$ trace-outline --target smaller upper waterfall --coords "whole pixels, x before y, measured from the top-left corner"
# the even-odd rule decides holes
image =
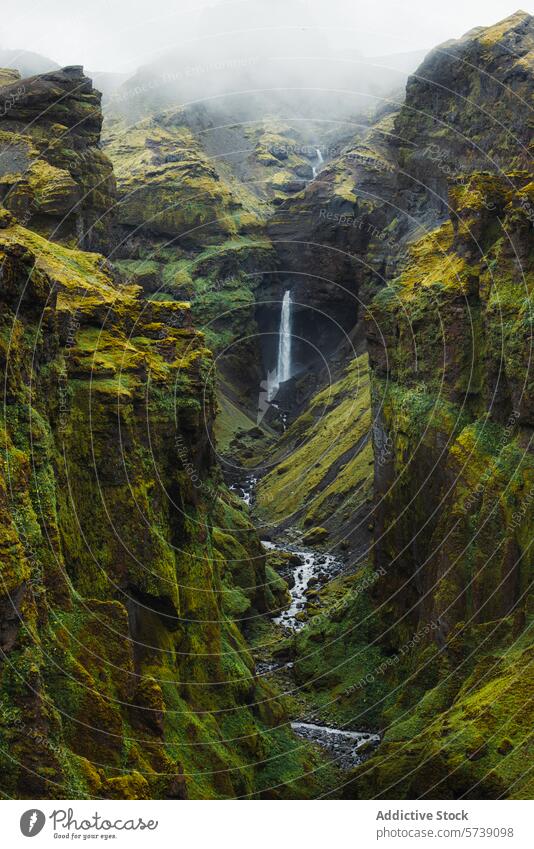
[[[313,178],[317,177],[318,169],[320,166],[324,161],[323,157],[319,148],[316,148],[316,154],[317,156],[316,163],[312,166]]]
[[[291,376],[291,300],[290,291],[286,290],[283,297],[280,320],[278,339],[278,352],[276,372],[274,381],[271,381],[269,387],[269,401],[275,397],[281,383],[288,380]]]

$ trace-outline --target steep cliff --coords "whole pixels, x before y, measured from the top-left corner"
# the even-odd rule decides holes
[[[315,180],[281,203],[268,223],[268,232],[276,247],[297,303],[295,320],[297,334],[309,339],[326,352],[353,327],[356,318],[363,318],[368,300],[399,272],[406,259],[406,245],[448,217],[448,182],[477,170],[506,171],[530,167],[532,152],[532,16],[519,12],[492,27],[478,29],[455,41],[448,42],[434,49],[408,81],[405,97],[386,97],[370,120],[358,115],[351,139],[325,147],[327,161]],[[272,290],[279,293],[280,284],[274,280]]]
[[[344,790],[346,797],[527,798],[533,793],[531,779],[525,768],[532,741],[532,640],[532,505],[534,500],[532,322],[534,190],[529,153],[531,119],[533,18],[521,12],[493,27],[477,30],[432,52],[408,84],[405,104],[374,125],[323,169],[317,182],[282,206],[270,229],[287,235],[287,263],[329,267],[331,276],[314,291],[301,284],[302,301],[319,299],[341,313],[353,303],[352,322],[364,316],[369,356],[374,470],[374,504],[368,520],[374,533],[367,566],[313,594],[309,624],[283,649],[293,662],[296,681],[322,720],[382,731],[382,743],[374,755],[357,769]],[[321,475],[322,451],[314,449],[314,431],[288,462],[279,464],[259,485],[259,504],[289,481],[288,505],[303,485],[302,504],[315,501],[314,480]],[[349,283],[339,260],[329,264],[335,246],[359,265]],[[336,409],[334,381],[332,415],[343,438],[342,404]],[[355,527],[361,521],[361,506],[349,498],[347,505]],[[289,239],[291,217],[297,221],[297,245]],[[302,471],[300,458],[307,450],[308,463]],[[357,495],[359,473],[350,482]],[[350,291],[343,299],[339,282]],[[290,439],[297,420],[282,441]]]
[[[125,135],[123,120],[110,121],[102,152],[100,97],[78,67],[22,80],[7,70],[0,73],[0,369],[4,378],[0,488],[0,709],[2,789],[10,797],[139,798],[304,797],[343,793],[348,797],[526,797],[534,791],[524,766],[531,742],[532,505],[534,501],[532,323],[534,188],[530,171],[533,17],[520,12],[493,27],[478,29],[433,51],[408,83],[405,101],[394,97],[329,150],[323,134],[324,163],[313,158],[315,135],[272,117],[245,128],[203,108],[175,108],[140,119]],[[335,579],[310,589],[299,632],[289,636],[266,617],[287,603],[288,552],[265,556],[247,508],[223,484],[215,433],[231,459],[262,468],[254,509],[261,523],[346,558]],[[381,746],[350,775],[341,774],[292,733],[288,718],[299,699],[322,722],[381,732]],[[282,292],[292,289],[295,374],[276,399],[288,416],[254,425],[260,387],[273,362]],[[247,638],[269,666],[273,655],[293,662],[273,688],[256,671]]]
[[[533,183],[527,165],[527,101],[534,84],[532,58],[533,18],[519,13],[493,28],[478,30],[433,52],[408,86],[406,103],[394,124],[403,141],[416,140],[419,147],[401,148],[400,160],[404,168],[398,191],[406,199],[408,180],[415,184],[411,204],[431,223],[437,207],[429,197],[437,189],[448,215],[441,225],[410,243],[404,268],[375,298],[368,313],[368,337],[372,382],[375,471],[375,566],[385,570],[372,592],[385,657],[395,659],[357,687],[356,703],[365,710],[365,694],[377,694],[377,677],[387,680],[386,692],[380,695],[384,741],[377,755],[361,768],[350,790],[361,795],[453,797],[529,796],[533,789],[523,766],[530,746],[531,720],[528,693],[532,689],[531,646],[528,636],[532,613],[532,498],[534,482],[532,379]],[[445,152],[433,164],[441,186],[434,185],[421,164],[437,146]],[[454,174],[444,167],[445,156],[455,163]]]
[[[316,754],[296,741],[286,722],[283,706],[258,677],[239,626],[277,603],[265,573],[265,556],[243,507],[225,488],[213,456],[212,429],[215,410],[212,355],[192,323],[189,303],[172,298],[149,299],[140,285],[125,283],[106,258],[50,241],[42,235],[46,216],[74,221],[84,185],[95,187],[93,165],[101,163],[112,185],[111,168],[96,147],[101,116],[86,77],[69,70],[21,81],[21,103],[12,105],[8,145],[30,146],[50,131],[50,113],[77,131],[70,137],[72,171],[62,170],[61,180],[71,187],[54,210],[41,206],[35,218],[14,202],[26,184],[30,194],[36,187],[21,169],[5,202],[21,219],[2,207],[0,237],[0,367],[3,377],[0,547],[1,551],[0,646],[2,792],[13,797],[81,798],[218,797],[283,794],[285,782],[298,796],[313,793],[314,779],[301,778],[318,762]],[[42,192],[55,192],[59,160],[52,166],[42,155]],[[19,123],[42,111],[43,99],[51,108],[32,123],[32,136],[14,133]],[[81,204],[89,216],[98,208]]]

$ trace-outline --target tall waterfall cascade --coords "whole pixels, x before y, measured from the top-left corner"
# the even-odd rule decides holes
[[[284,294],[282,305],[279,335],[278,360],[277,376],[279,384],[286,381],[291,377],[291,299],[290,292],[288,289]]]
[[[276,372],[274,380],[270,382],[269,391],[269,401],[274,398],[279,388],[280,384],[288,380],[291,376],[291,307],[292,303],[291,298],[290,291],[286,290],[284,294],[282,303],[278,339],[278,352]]]
[[[316,148],[316,156],[317,154],[316,163],[312,166],[313,178],[313,179],[317,176],[318,170],[320,166],[324,161],[323,157],[319,148]]]

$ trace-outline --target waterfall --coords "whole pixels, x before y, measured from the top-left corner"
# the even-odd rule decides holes
[[[316,148],[316,156],[317,154],[316,164],[312,166],[313,180],[317,175],[319,166],[324,162],[324,161],[323,157],[319,148]]]
[[[277,378],[279,383],[286,381],[290,378],[291,374],[291,301],[290,292],[288,289],[284,295],[282,304],[279,337],[278,359]]]
[[[270,382],[269,391],[269,400],[272,400],[277,394],[280,384],[288,380],[291,376],[291,300],[290,291],[286,290],[283,297],[280,320],[278,339],[278,355],[275,379]]]

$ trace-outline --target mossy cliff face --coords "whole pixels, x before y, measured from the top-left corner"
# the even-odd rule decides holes
[[[273,108],[265,110],[264,105],[251,93],[243,98],[242,109],[233,98],[200,102],[200,98],[181,100],[176,90],[164,109],[155,108],[155,97],[142,108],[143,120],[126,121],[127,110],[121,109],[121,97],[128,101],[128,93],[126,88],[109,101],[106,110],[106,139],[114,148],[117,134],[139,130],[142,134],[147,128],[167,130],[178,139],[185,134],[192,136],[196,149],[209,157],[213,168],[223,181],[232,184],[234,191],[244,199],[249,196],[276,204],[298,191],[313,177],[313,164],[317,164],[317,133],[312,122],[308,123],[305,119],[289,120],[273,115]],[[176,103],[188,104],[177,108]]]
[[[374,564],[385,572],[373,587],[372,595],[385,661],[354,689],[354,704],[361,710],[370,696],[380,702],[384,741],[377,754],[358,770],[347,794],[413,797],[529,797],[533,789],[523,767],[528,754],[532,717],[527,694],[532,688],[528,631],[532,615],[532,515],[534,468],[531,440],[534,422],[531,358],[533,263],[532,177],[526,170],[481,171],[475,170],[448,176],[448,219],[409,245],[403,270],[373,299],[368,316],[375,467]],[[524,55],[532,34],[532,17],[516,16],[498,27],[472,34],[442,57],[445,76],[457,48],[468,56],[481,50],[495,77],[511,75],[510,97],[514,94],[516,79],[532,91],[532,64]],[[420,119],[409,114],[428,92],[425,81],[413,81],[396,126],[414,134]],[[485,152],[513,164],[522,160],[523,148],[519,142],[506,158],[506,142],[497,136]],[[437,141],[436,114],[427,97],[427,130]],[[430,58],[435,88],[441,79],[438,53]],[[506,43],[515,34],[516,51],[512,69]],[[472,85],[470,65],[458,85]],[[473,118],[459,110],[456,125]],[[463,163],[471,162],[466,141]],[[482,114],[486,102],[478,99],[476,107]],[[491,140],[491,120],[483,138]],[[435,209],[428,212],[427,222],[435,220]]]
[[[244,213],[232,196],[189,129],[178,122],[175,116],[169,116],[167,120],[148,119],[136,126],[126,130],[121,126],[109,134],[107,149],[115,164],[119,191],[118,219],[120,223],[152,233],[182,237],[182,243],[196,244],[210,238],[223,238],[238,233],[240,222],[236,212]]]
[[[152,299],[139,284],[127,283],[104,257],[50,241],[22,224],[4,207],[0,212],[0,367],[5,383],[0,425],[3,445],[0,484],[0,656],[2,792],[23,798],[213,798],[249,795],[308,795],[316,792],[315,780],[304,777],[319,762],[312,750],[295,739],[287,723],[284,705],[256,675],[240,627],[275,604],[280,587],[269,588],[263,552],[243,506],[224,488],[214,457],[212,428],[215,412],[212,356],[201,333],[194,328],[189,303],[175,296]]]
[[[271,280],[278,263],[278,256],[264,228],[274,204],[300,189],[313,176],[310,161],[316,158],[315,148],[300,134],[279,120],[268,119],[242,124],[232,124],[229,116],[198,104],[184,108],[169,109],[129,127],[111,111],[106,120],[105,149],[114,164],[118,180],[117,241],[113,254],[127,280],[138,282],[153,299],[190,298],[194,323],[205,332],[208,346],[216,354],[222,394],[255,414],[258,387],[263,379],[256,302],[264,300],[263,279]],[[245,373],[240,364],[245,361],[250,364]]]
[[[322,354],[327,358],[342,344],[348,357],[352,341],[361,342],[364,336],[361,325],[366,305],[372,296],[399,267],[402,252],[398,248],[412,225],[394,201],[398,179],[397,153],[392,141],[395,134],[394,123],[398,110],[393,102],[370,117],[361,117],[361,127],[348,138],[323,143],[325,163],[321,165],[316,177],[298,193],[277,204],[266,228],[276,250],[282,272],[278,278],[265,278],[261,286],[264,297],[278,300],[285,289],[290,288],[294,303],[293,322],[297,348],[303,359],[320,361]],[[275,306],[271,310],[270,323],[274,327],[277,317]]]
[[[404,103],[391,120],[385,140],[387,157],[394,170],[394,190],[387,198],[386,208],[382,205],[394,244],[400,244],[408,231],[412,239],[448,217],[448,201],[449,183],[477,171],[499,172],[531,167],[532,147],[532,121],[530,105],[532,94],[532,52],[534,44],[533,16],[519,11],[494,26],[474,29],[461,38],[447,42],[431,51],[407,84]],[[386,267],[386,280],[392,276]]]
[[[144,259],[120,259],[115,264],[124,280],[140,285],[149,299],[155,302],[187,299],[191,305],[191,314],[195,326],[203,331],[207,345],[215,356],[216,375],[226,392],[231,391],[242,398],[241,405],[250,407],[256,400],[254,394],[262,378],[259,353],[255,293],[262,275],[274,266],[276,260],[271,243],[259,233],[224,239],[217,244],[197,245],[196,249],[190,247],[187,251],[163,245],[156,240],[152,245],[146,242],[140,253],[149,257]],[[248,363],[247,370],[242,369],[243,360]],[[253,397],[247,399],[247,393]]]
[[[533,232],[532,176],[525,164],[524,122],[520,109],[515,143],[494,128],[493,85],[504,86],[510,74],[509,98],[528,97],[534,86],[530,50],[533,20],[521,14],[433,54],[408,86],[406,103],[392,121],[393,140],[386,144],[385,186],[373,192],[380,198],[369,220],[392,216],[388,239],[362,243],[358,226],[354,244],[368,270],[359,280],[360,292],[381,289],[364,312],[370,364],[374,469],[373,541],[370,567],[336,581],[313,597],[310,621],[285,650],[293,661],[296,680],[322,719],[381,731],[384,739],[374,755],[354,772],[344,791],[347,798],[469,798],[530,797],[534,787],[525,767],[531,745],[532,639],[532,508],[534,497],[532,340]],[[455,52],[481,59],[476,73],[470,64],[454,63],[455,90],[472,93],[464,107],[456,96],[456,113],[442,122],[443,98],[451,94],[441,87],[440,56],[446,81]],[[484,81],[491,67],[491,82],[476,96],[476,74]],[[479,152],[473,154],[468,127],[475,128]],[[509,101],[506,126],[515,128]],[[425,82],[431,75],[436,93]],[[373,130],[360,145],[369,145]],[[507,48],[513,42],[516,60]]]
[[[187,304],[144,301],[138,287],[116,287],[103,257],[58,247],[3,217],[7,226],[1,231],[2,271],[2,368],[7,380],[3,412],[1,660],[3,791],[15,796],[126,798],[232,796],[267,791],[270,753],[276,754],[279,771],[290,780],[302,774],[307,754],[291,756],[292,734],[283,728],[271,734],[268,726],[283,717],[283,709],[255,679],[252,662],[237,623],[266,609],[265,561],[254,531],[242,510],[220,484],[210,442],[214,403],[209,374],[211,363],[201,336],[192,328]],[[255,765],[265,757],[265,782]]]
[[[222,115],[201,105],[166,110],[130,126],[110,112],[106,118],[105,147],[115,166],[119,191],[118,221],[130,229],[133,237],[139,232],[179,238],[178,247],[194,247],[214,240],[250,232],[262,225],[270,211],[269,202],[279,202],[300,189],[312,178],[312,162],[318,155],[304,135],[274,119],[231,125],[229,115]]]
[[[324,148],[327,161],[314,181],[280,204],[268,224],[268,231],[281,258],[281,267],[290,272],[294,300],[308,309],[296,307],[295,319],[300,333],[327,350],[332,346],[325,329],[329,321],[319,320],[319,326],[307,326],[304,315],[299,325],[299,314],[316,308],[348,332],[356,315],[362,317],[369,299],[402,267],[407,239],[413,240],[447,218],[448,184],[452,178],[482,170],[494,171],[530,168],[532,152],[532,120],[531,116],[533,27],[531,15],[518,13],[492,27],[477,29],[457,41],[448,42],[432,51],[408,82],[405,103],[390,101],[339,150],[337,144]],[[265,280],[279,296],[276,281]]]
[[[413,77],[408,80],[405,106],[394,124],[402,167],[409,177],[421,179],[426,186],[447,197],[447,175],[461,174],[487,167],[510,169],[530,165],[532,130],[531,120],[533,27],[531,14],[518,12],[493,26],[476,28],[460,39],[444,43],[431,52]],[[412,181],[411,190],[418,190]]]
[[[99,148],[102,115],[100,105],[101,96],[78,65],[49,73],[3,83],[0,89],[0,169],[0,193],[3,204],[21,220],[43,234],[82,247],[96,249],[107,246],[106,231],[109,225],[109,214],[115,199],[115,185],[111,163]]]

